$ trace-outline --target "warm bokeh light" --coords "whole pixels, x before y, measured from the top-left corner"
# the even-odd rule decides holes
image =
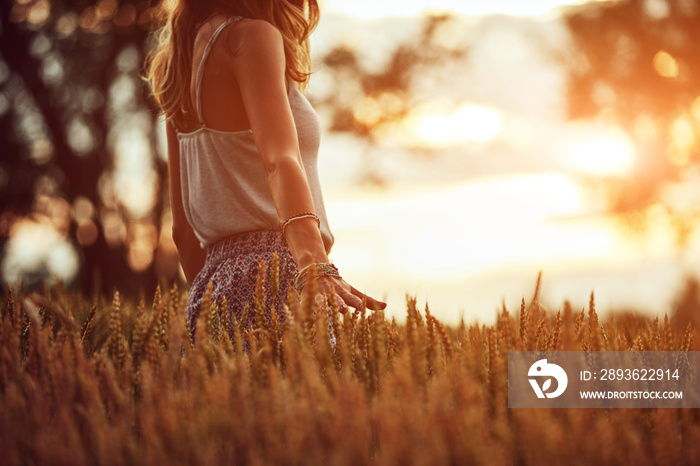
[[[119,2],[116,0],[100,0],[96,6],[96,14],[102,19],[110,19],[114,16],[117,11],[119,7]]]
[[[115,25],[122,27],[125,27],[129,26],[135,22],[137,18],[137,11],[135,6],[131,3],[123,4],[115,15],[113,20]]]
[[[353,113],[355,120],[369,127],[373,126],[384,120],[390,120],[405,110],[405,102],[397,94],[390,92],[384,92],[376,96],[366,96],[353,106]]]
[[[94,218],[95,212],[95,208],[92,202],[87,198],[83,196],[77,196],[73,203],[73,215],[76,221],[80,221]]]
[[[397,1],[355,0],[351,2],[346,0],[324,0],[323,5],[324,10],[337,12],[366,19],[374,19],[385,16],[411,16],[423,13],[431,13],[452,12],[470,15],[504,14],[528,16],[543,15],[563,6],[577,5],[591,1],[587,0],[491,0],[487,2],[482,2],[458,0],[407,0]],[[611,0],[591,0],[594,1],[609,1]]]
[[[82,247],[87,247],[93,245],[97,241],[99,233],[97,227],[94,222],[90,219],[86,219],[78,222],[78,224],[75,235],[78,242]]]
[[[675,120],[671,125],[670,129],[671,137],[671,141],[667,151],[667,155],[671,163],[678,166],[686,166],[690,160],[692,153],[696,149],[697,141],[695,134],[695,130],[691,121],[686,118],[682,117]]]
[[[135,271],[142,271],[149,267],[155,258],[155,250],[158,244],[159,232],[154,225],[145,223],[135,223],[130,226],[129,235],[127,259],[130,267]]]
[[[18,220],[12,224],[9,241],[6,246],[5,255],[2,265],[2,273],[3,279],[9,282],[16,282],[23,279],[25,285],[30,286],[36,285],[42,281],[56,277],[68,283],[78,272],[79,264],[78,257],[74,249],[61,232],[60,234],[48,220],[36,221],[25,218]]]
[[[106,241],[109,246],[114,248],[119,246],[125,242],[127,234],[126,231],[126,225],[120,215],[115,211],[105,209],[101,216],[101,220]]]
[[[592,175],[604,176],[609,175],[621,175],[629,172],[635,162],[635,149],[629,137],[621,129],[611,129],[573,143],[575,144],[569,155],[573,168]]]
[[[33,24],[41,24],[49,18],[51,11],[51,3],[47,0],[37,0],[31,7],[27,15],[27,21]]]
[[[148,138],[143,131],[130,127],[121,134],[114,151],[115,166],[114,181],[114,190],[119,201],[124,205],[131,216],[135,218],[142,218],[150,212],[155,202],[159,187],[156,182],[156,174],[153,168],[152,156]]]
[[[653,65],[658,74],[663,77],[672,79],[678,77],[679,73],[679,64],[675,58],[667,52],[662,50],[657,52],[653,60]]]
[[[34,204],[34,218],[43,223],[51,224],[56,232],[62,235],[66,235],[70,227],[71,208],[69,203],[63,199],[46,193],[39,193],[35,199]]]
[[[700,123],[700,96],[698,96],[694,101],[692,106],[692,110],[691,111],[698,123]]]

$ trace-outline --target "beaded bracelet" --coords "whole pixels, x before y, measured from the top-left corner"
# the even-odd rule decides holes
[[[298,293],[301,293],[308,280],[309,271],[312,266],[316,269],[316,279],[317,279],[323,276],[328,276],[342,278],[338,271],[337,267],[333,264],[329,262],[323,263],[314,263],[307,266],[300,270],[296,275],[294,281],[294,286]]]
[[[283,236],[284,234],[285,228],[293,221],[305,218],[311,218],[315,219],[319,228],[320,228],[320,220],[318,216],[313,213],[309,212],[305,212],[303,213],[297,214],[290,217],[287,220],[280,224],[280,229]]]

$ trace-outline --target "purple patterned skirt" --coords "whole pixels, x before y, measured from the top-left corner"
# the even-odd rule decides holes
[[[227,305],[225,316],[230,320],[234,315],[238,321],[243,317],[245,306],[249,305],[250,311],[249,316],[253,314],[254,306],[253,302],[257,280],[259,263],[264,260],[267,265],[265,280],[266,297],[264,306],[266,317],[270,318],[273,311],[278,312],[283,321],[283,306],[286,302],[288,290],[292,284],[298,268],[280,231],[268,230],[247,232],[234,235],[219,241],[209,248],[203,269],[199,272],[191,286],[187,311],[187,318],[190,331],[194,334],[197,319],[201,311],[202,301],[209,283],[213,283],[212,301],[220,305],[225,297]],[[279,256],[279,287],[276,296],[270,296],[271,282],[271,265],[274,252]]]

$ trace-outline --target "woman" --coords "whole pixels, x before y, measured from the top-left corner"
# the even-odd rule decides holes
[[[320,128],[315,113],[298,87],[306,87],[310,74],[308,37],[318,22],[319,8],[316,0],[179,0],[169,15],[149,64],[148,76],[156,101],[165,114],[167,123],[170,194],[173,217],[173,236],[187,280],[191,285],[187,314],[192,332],[208,285],[213,286],[212,298],[220,304],[225,296],[229,317],[242,318],[244,306],[252,303],[259,261],[271,262],[274,252],[279,256],[280,272],[278,293],[265,303],[267,312],[274,308],[279,313],[291,285],[303,296],[307,291],[306,282],[317,276],[317,301],[334,290],[341,311],[361,307],[364,298],[370,309],[382,309],[387,305],[362,294],[343,280],[327,257],[333,242],[325,213],[316,166]]]

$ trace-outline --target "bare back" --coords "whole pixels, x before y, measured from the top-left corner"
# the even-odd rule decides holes
[[[203,64],[203,74],[200,92],[203,119],[207,127],[221,131],[240,131],[251,129],[244,107],[239,86],[230,66],[229,62],[234,59],[235,41],[239,39],[235,31],[238,22],[228,25],[213,44],[210,52],[204,64],[201,63],[206,47],[215,31],[228,19],[222,15],[216,15],[205,22],[198,30],[194,45],[191,78],[190,83],[190,95],[193,106],[196,110],[197,74]],[[193,118],[190,123],[191,127],[185,128],[188,132],[197,128],[198,124]]]

